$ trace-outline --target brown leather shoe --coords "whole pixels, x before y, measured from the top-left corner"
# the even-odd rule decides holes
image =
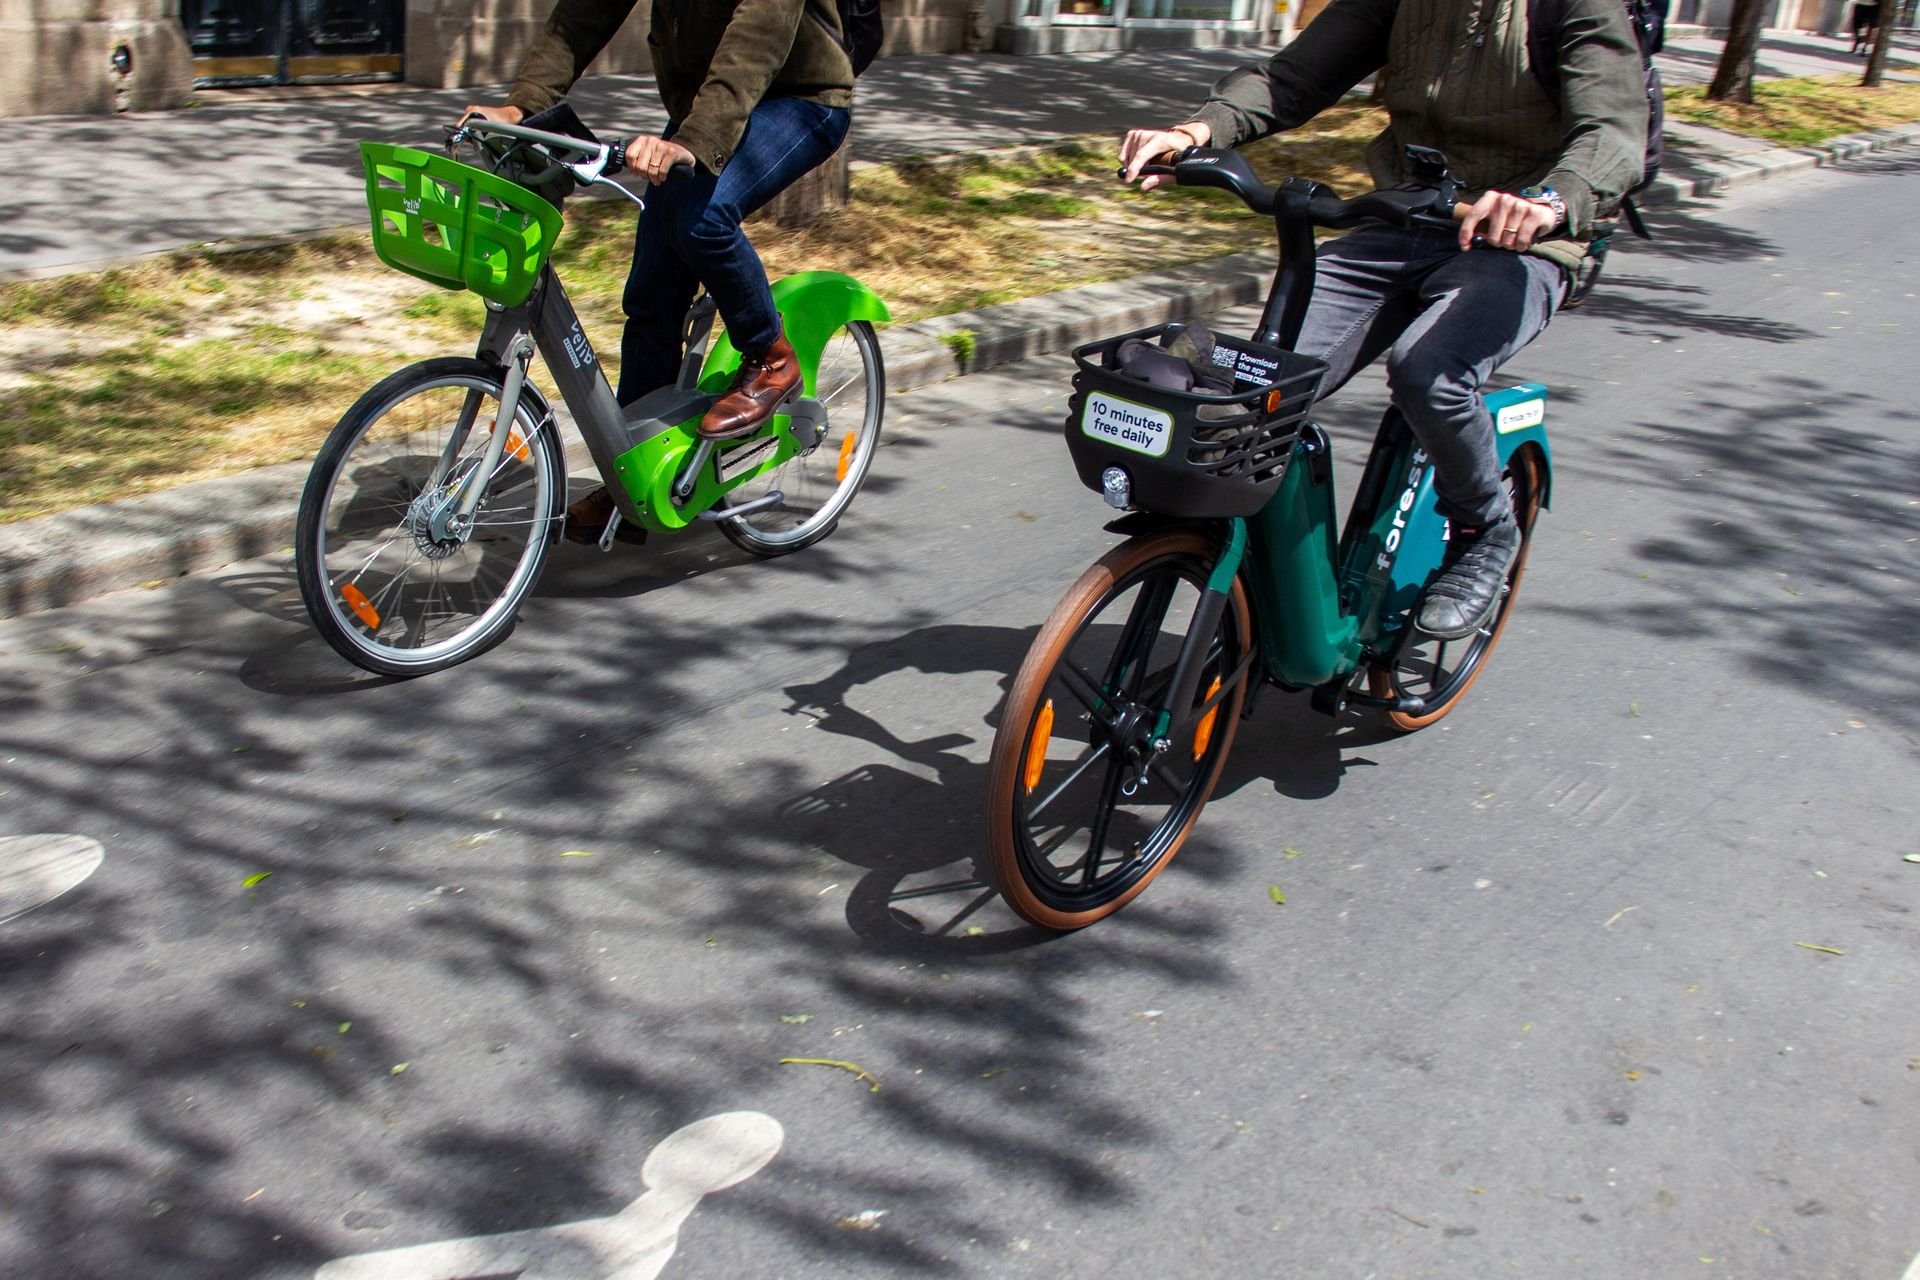
[[[709,409],[700,423],[698,434],[705,439],[731,439],[752,435],[799,389],[802,377],[795,352],[783,333],[763,354],[744,360],[729,391]]]
[[[603,485],[567,507],[563,533],[569,542],[587,545],[597,544],[614,512],[615,504],[608,489]],[[646,541],[646,529],[624,520],[614,534],[617,541],[638,546]]]

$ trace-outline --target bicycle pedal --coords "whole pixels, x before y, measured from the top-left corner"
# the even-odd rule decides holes
[[[599,550],[603,552],[611,550],[613,543],[617,541],[631,545],[645,545],[649,534],[645,528],[627,522],[616,508],[597,542]]]

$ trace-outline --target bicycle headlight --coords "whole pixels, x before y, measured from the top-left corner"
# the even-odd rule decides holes
[[[1120,510],[1126,510],[1130,505],[1130,478],[1125,470],[1117,466],[1109,466],[1102,472],[1102,494],[1105,501],[1111,506]]]

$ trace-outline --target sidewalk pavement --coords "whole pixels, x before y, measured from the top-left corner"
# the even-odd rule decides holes
[[[84,270],[207,242],[272,239],[361,224],[364,217],[356,144],[365,137],[431,143],[466,102],[498,100],[502,89],[344,91],[286,101],[248,100],[186,111],[111,117],[45,117],[20,121],[0,141],[0,169],[10,174],[10,193],[0,205],[0,279]],[[884,58],[863,76],[852,144],[855,165],[1121,132],[1136,123],[1173,119],[1226,69],[1261,56],[1259,49],[1159,51],[1015,58],[995,56]],[[0,527],[0,618],[18,616],[286,548],[307,463],[295,463]],[[1272,276],[1270,249],[891,329],[882,336],[890,390],[897,392],[1173,318],[1204,314],[1263,298]],[[1665,176],[1640,201],[1652,207],[1920,140],[1920,126],[1886,130],[1811,148],[1784,149],[1710,130],[1671,124]],[[573,96],[582,117],[612,133],[663,124],[649,76],[607,76],[585,80]],[[1859,68],[1842,38],[1768,37],[1758,71],[1768,77],[1843,73]],[[1674,32],[1659,60],[1669,83],[1702,82],[1712,74],[1721,41]],[[120,199],[82,201],[72,193],[94,183],[62,173],[64,155],[112,177]],[[1920,70],[1920,42],[1903,35],[1889,72],[1907,79]],[[976,335],[971,361],[961,368],[942,336],[964,329]]]

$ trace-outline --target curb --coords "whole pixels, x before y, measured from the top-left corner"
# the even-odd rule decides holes
[[[170,579],[286,548],[291,542],[297,504],[310,464],[300,461],[192,484],[120,502],[97,504],[0,528],[0,620],[75,604],[112,591],[162,585]],[[881,336],[889,390],[903,392],[1138,328],[1259,301],[1266,294],[1273,267],[1272,251],[1260,250],[891,328]],[[1670,204],[1920,141],[1920,124],[1849,136],[1816,147],[1775,149],[1711,160],[1698,177],[1658,179],[1638,200],[1646,208]],[[971,334],[971,355],[960,361],[960,333]],[[583,451],[568,451],[576,472],[585,465]]]

